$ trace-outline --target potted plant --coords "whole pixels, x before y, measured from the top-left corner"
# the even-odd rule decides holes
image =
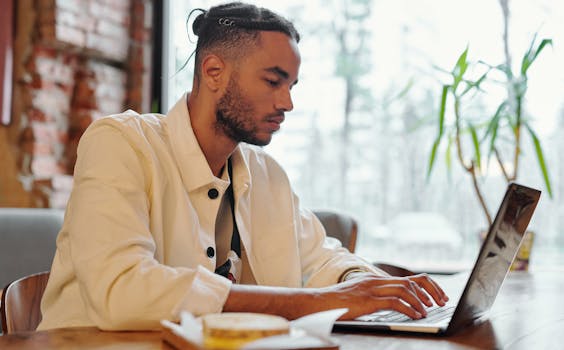
[[[451,71],[447,71],[451,82],[443,85],[438,116],[438,133],[432,147],[429,159],[427,177],[431,175],[436,160],[439,146],[444,139],[447,143],[446,156],[447,169],[451,169],[453,151],[457,161],[471,178],[474,190],[488,224],[492,225],[492,216],[484,198],[484,192],[479,178],[485,175],[483,155],[487,155],[487,165],[493,159],[497,164],[507,183],[517,181],[524,136],[530,137],[547,192],[552,199],[551,183],[541,143],[525,112],[524,104],[528,86],[528,75],[529,69],[546,46],[552,44],[552,39],[543,39],[538,43],[535,35],[530,46],[523,56],[518,72],[514,73],[509,61],[503,64],[491,65],[483,61],[472,62],[468,60],[468,46],[462,53]],[[504,84],[508,94],[500,101],[496,111],[484,118],[476,118],[465,114],[462,107],[477,95],[486,93],[483,87],[489,84]],[[526,256],[526,260],[521,268],[527,269],[529,244],[524,243],[518,257]],[[481,69],[483,73],[474,80],[468,77],[473,69]],[[528,233],[525,242],[532,244],[533,233]],[[447,121],[447,107],[451,107],[451,118]],[[507,164],[506,159],[512,160]]]

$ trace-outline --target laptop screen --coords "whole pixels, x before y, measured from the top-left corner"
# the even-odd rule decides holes
[[[507,274],[520,245],[527,227],[540,197],[540,191],[517,184],[511,183],[508,188],[496,216],[478,256],[476,263],[458,305],[461,310],[457,310],[449,326],[448,331],[453,331],[481,317],[490,309]]]

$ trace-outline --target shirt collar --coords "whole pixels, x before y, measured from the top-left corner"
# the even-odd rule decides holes
[[[218,180],[213,174],[197,140],[191,125],[189,112],[187,106],[187,99],[189,94],[185,93],[167,114],[165,120],[173,154],[179,169],[184,186],[189,192],[211,184]],[[250,184],[250,171],[246,160],[239,144],[234,151],[231,157],[233,168],[233,182],[236,189],[242,186],[249,188]]]

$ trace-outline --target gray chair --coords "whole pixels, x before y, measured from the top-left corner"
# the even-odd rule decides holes
[[[0,208],[0,289],[16,279],[36,273],[50,270],[52,262],[56,249],[56,237],[63,224],[64,211],[55,209],[21,208]]]
[[[313,212],[319,219],[326,230],[327,236],[337,238],[342,244],[346,248],[351,252],[355,252],[358,230],[358,226],[356,220],[351,216],[347,214],[335,211],[327,210],[313,210]]]

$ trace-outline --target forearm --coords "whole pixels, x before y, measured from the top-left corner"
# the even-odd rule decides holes
[[[294,288],[240,285],[233,284],[223,308],[223,312],[253,312],[273,314],[281,316],[290,319],[295,319],[305,315],[323,310],[328,309],[327,305],[324,305],[324,299],[320,289],[314,288]]]
[[[340,318],[344,319],[352,319],[362,315],[385,309],[395,310],[401,312],[414,319],[418,319],[426,315],[425,306],[432,307],[432,299],[440,306],[444,305],[448,298],[437,284],[424,274],[412,276],[408,278],[382,277],[369,273],[358,273],[349,280],[331,286],[319,288],[295,288],[273,287],[241,285],[232,285],[223,308],[223,312],[253,312],[273,314],[282,316],[288,319],[295,319],[305,315],[320,311],[338,308],[348,308],[348,312]]]

